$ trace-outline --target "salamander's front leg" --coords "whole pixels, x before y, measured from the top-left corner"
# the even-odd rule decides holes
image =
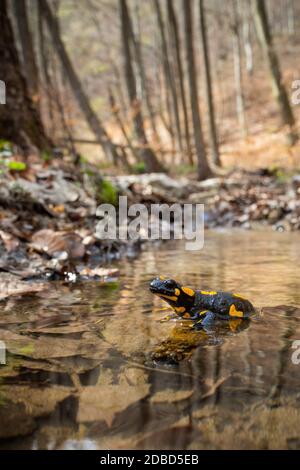
[[[169,314],[164,317],[160,320],[160,323],[167,322],[174,319],[178,318],[179,317],[175,314],[171,313],[172,314]]]
[[[214,322],[216,318],[216,314],[208,310],[204,310],[190,318],[195,321],[194,325],[193,326],[194,329],[205,329],[210,327]]]

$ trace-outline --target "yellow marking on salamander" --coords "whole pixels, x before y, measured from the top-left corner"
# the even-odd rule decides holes
[[[194,296],[195,294],[194,290],[188,287],[184,286],[183,288],[182,286],[182,291],[188,295],[190,296]]]
[[[229,315],[235,317],[240,317],[240,318],[244,316],[244,315],[243,311],[240,311],[236,310],[236,308],[234,304],[232,304],[229,311]]]
[[[159,276],[159,279],[163,281],[164,280],[166,280],[166,277],[164,276]]]
[[[172,319],[172,315],[171,314],[164,317],[160,320],[160,323],[167,322]]]
[[[180,295],[180,291],[177,287],[175,290],[175,295],[178,296]]]
[[[208,311],[209,310],[204,310],[200,312],[199,311],[199,315],[203,315],[207,313]]]
[[[160,297],[162,297],[169,300],[177,302],[178,298],[175,296],[170,296],[162,294],[160,294]]]
[[[186,309],[184,308],[186,307],[181,306],[183,307],[175,307],[174,309],[176,313],[184,313]]]
[[[214,295],[218,293],[215,291],[202,291],[201,289],[201,294],[208,295]]]

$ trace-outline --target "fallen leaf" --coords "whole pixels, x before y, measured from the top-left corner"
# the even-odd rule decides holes
[[[70,259],[75,259],[84,257],[85,251],[85,246],[83,245],[81,237],[77,234],[72,232],[68,232],[64,231],[56,232],[50,229],[44,229],[35,233],[32,237],[30,246],[35,250],[39,252],[48,254],[49,256],[53,256],[54,254],[63,252],[67,253],[67,257]]]
[[[95,335],[93,337],[78,339],[74,339],[64,338],[64,341],[60,338],[49,336],[41,336],[37,338],[33,338],[25,335],[19,335],[8,330],[0,329],[0,339],[5,342],[7,350],[13,354],[27,357],[35,359],[43,359],[60,358],[76,356],[84,356],[92,359],[96,358],[100,359],[105,357],[105,354],[109,346]]]
[[[31,283],[20,280],[19,277],[9,273],[2,272],[0,275],[0,301],[8,297],[16,295],[32,294],[33,293],[39,292],[47,288],[47,284],[35,283]]]
[[[193,394],[193,390],[183,390],[175,391],[171,389],[165,389],[167,390],[163,390],[156,393],[152,396],[150,401],[153,403],[159,403],[163,402],[172,403],[190,398]]]

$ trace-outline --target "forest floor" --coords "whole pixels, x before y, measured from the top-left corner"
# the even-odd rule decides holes
[[[184,177],[174,178],[165,174],[150,174],[114,176],[100,176],[98,167],[86,163],[78,167],[61,159],[43,161],[39,156],[33,156],[25,161],[7,145],[3,145],[1,150],[2,166],[0,177],[0,267],[2,284],[1,295],[5,297],[11,293],[22,291],[22,280],[63,280],[69,282],[87,279],[97,279],[104,282],[118,275],[117,270],[107,268],[107,262],[125,256],[135,256],[146,243],[143,237],[137,240],[102,240],[97,233],[98,218],[96,212],[99,203],[110,203],[117,207],[119,194],[128,196],[128,203],[143,203],[148,207],[154,203],[200,203],[205,205],[205,228],[236,227],[249,229],[264,225],[279,231],[300,229],[300,174],[281,170],[277,168],[248,171],[239,169],[229,172],[225,175],[199,182]],[[172,219],[169,226],[171,237],[174,229]]]

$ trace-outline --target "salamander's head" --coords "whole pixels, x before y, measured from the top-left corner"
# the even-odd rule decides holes
[[[186,313],[190,311],[194,304],[195,298],[195,291],[190,288],[186,286],[182,286],[174,280],[161,276],[152,280],[149,288],[151,292],[157,295],[168,303],[175,311],[178,315],[182,316]]]

